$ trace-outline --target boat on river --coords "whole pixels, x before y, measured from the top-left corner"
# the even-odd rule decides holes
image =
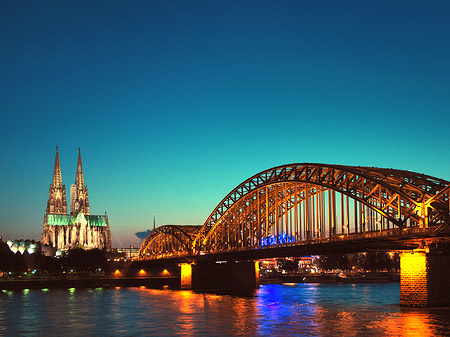
[[[381,283],[388,282],[392,281],[388,273],[346,273],[342,272],[337,275],[337,277],[339,282],[354,283]]]

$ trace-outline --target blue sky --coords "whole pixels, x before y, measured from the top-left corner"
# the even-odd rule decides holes
[[[1,1],[0,6],[0,95],[2,164],[0,170],[0,234],[5,238],[39,238],[54,166],[55,148],[59,144],[63,180],[69,196],[69,187],[75,180],[77,149],[81,146],[84,172],[93,215],[108,211],[114,246],[139,245],[135,232],[151,228],[155,212],[158,224],[202,224],[214,208],[229,191],[253,174],[274,166],[297,162],[317,162],[407,169],[450,180],[450,20],[450,3],[445,1],[189,1]]]

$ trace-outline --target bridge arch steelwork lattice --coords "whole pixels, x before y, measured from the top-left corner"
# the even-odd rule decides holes
[[[144,241],[140,248],[139,255],[140,258],[145,258],[152,259],[172,257],[178,256],[182,254],[189,254],[192,250],[192,244],[199,231],[201,226],[189,225],[164,225],[166,226],[161,226],[153,230]]]
[[[227,195],[212,212],[201,228],[197,227],[188,237],[178,236],[178,254],[192,250],[194,254],[202,252],[202,254],[233,249],[254,248],[288,243],[321,241],[353,234],[380,232],[413,228],[439,228],[450,223],[449,206],[450,182],[430,176],[403,170],[368,167],[305,163],[299,163],[275,167],[261,172],[251,177],[240,184]],[[141,248],[142,252],[151,250],[160,254],[171,253],[163,250],[165,242],[155,241],[156,233],[149,235]],[[175,238],[172,234],[173,229],[165,228],[164,233]]]

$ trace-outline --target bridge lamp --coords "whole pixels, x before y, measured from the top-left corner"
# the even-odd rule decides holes
[[[146,276],[147,274],[145,270],[143,269],[141,269],[138,273],[139,276]]]
[[[162,272],[162,275],[165,276],[169,276],[170,274],[170,272],[166,269],[165,268]]]

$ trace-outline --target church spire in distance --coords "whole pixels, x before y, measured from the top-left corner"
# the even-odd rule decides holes
[[[84,175],[82,166],[81,153],[81,149],[79,148],[78,160],[76,173],[75,184],[71,186],[71,213],[75,215],[79,213],[84,213],[85,215],[89,215],[89,207],[88,192],[86,184],[85,186]]]
[[[60,164],[59,157],[58,146],[56,146],[56,154],[55,161],[53,178],[53,182],[52,183],[53,187],[61,187],[62,185],[62,177]]]
[[[78,188],[83,187],[84,187],[85,183],[84,182],[84,177],[82,165],[81,154],[81,150],[79,147],[78,161],[77,165],[77,169],[75,183],[76,184]]]
[[[66,196],[65,187],[62,182],[62,177],[60,164],[59,157],[58,146],[56,146],[56,153],[54,169],[52,184],[50,185],[49,198],[47,206],[47,214],[66,214],[67,210]]]

